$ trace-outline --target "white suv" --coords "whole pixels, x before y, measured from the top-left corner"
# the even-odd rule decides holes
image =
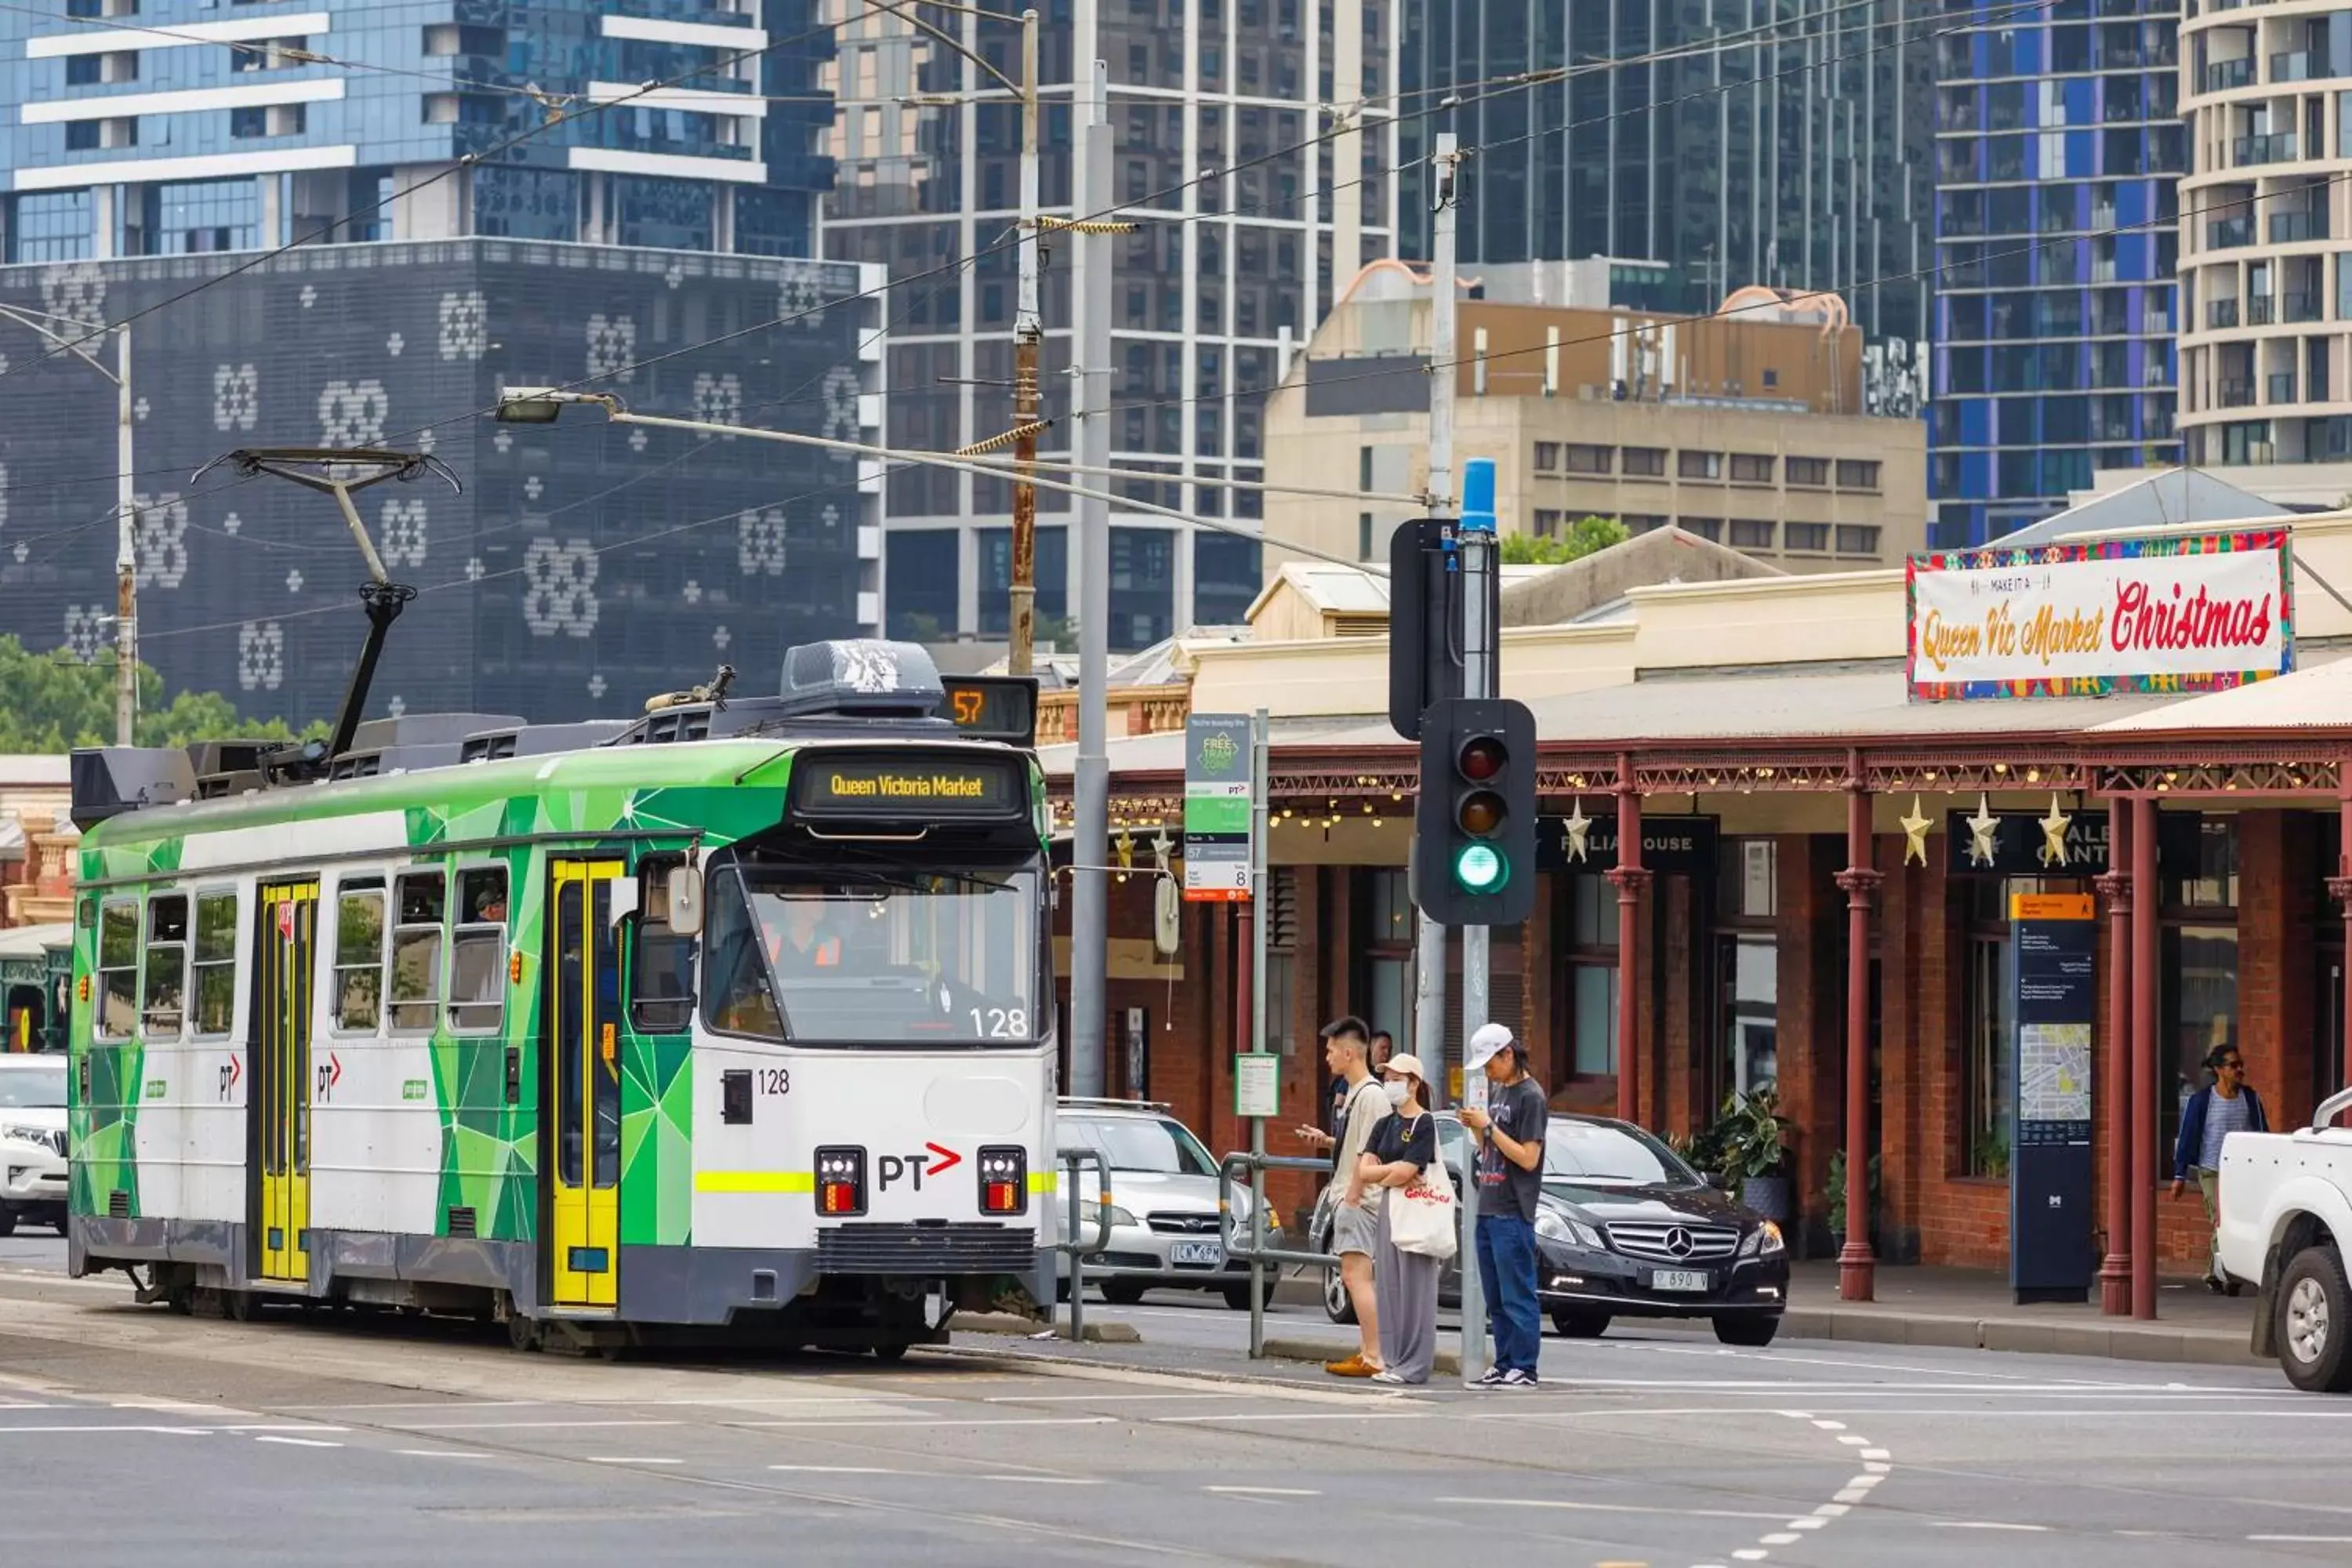
[[[13,1234],[20,1216],[48,1222],[61,1235],[67,1234],[68,1182],[67,1085],[67,1058],[60,1055],[0,1055],[0,1237]]]

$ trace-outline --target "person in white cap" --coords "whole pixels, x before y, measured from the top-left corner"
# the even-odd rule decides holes
[[[1475,1253],[1487,1309],[1494,1363],[1478,1382],[1483,1386],[1535,1387],[1541,1331],[1535,1232],[1548,1115],[1548,1097],[1527,1070],[1527,1049],[1504,1025],[1490,1022],[1475,1031],[1468,1044],[1465,1069],[1485,1074],[1489,1087],[1486,1110],[1465,1106],[1459,1116],[1476,1142],[1479,1195]]]
[[[1383,1189],[1373,1270],[1381,1369],[1372,1381],[1395,1384],[1426,1384],[1433,1366],[1442,1257],[1399,1247],[1392,1226],[1401,1191],[1423,1185],[1427,1170],[1440,1159],[1435,1125],[1426,1105],[1427,1089],[1418,1058],[1409,1054],[1393,1054],[1384,1065],[1382,1088],[1392,1113],[1376,1125],[1359,1166],[1365,1185]]]

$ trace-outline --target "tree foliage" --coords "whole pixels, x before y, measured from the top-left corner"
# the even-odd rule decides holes
[[[60,752],[71,747],[111,744],[114,738],[116,663],[111,650],[102,650],[96,662],[83,663],[63,648],[52,653],[33,653],[15,636],[0,637],[0,753]],[[139,709],[134,738],[141,746],[181,746],[195,741],[229,738],[296,738],[283,720],[241,720],[228,699],[217,692],[180,691],[166,700],[163,677],[143,662],[139,667]],[[326,733],[326,726],[315,723],[306,733]]]
[[[1624,542],[1630,535],[1617,521],[1590,515],[1575,522],[1563,536],[1543,537],[1528,534],[1505,534],[1500,541],[1500,557],[1504,564],[1561,565]]]

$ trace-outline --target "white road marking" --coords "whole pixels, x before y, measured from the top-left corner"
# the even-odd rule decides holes
[[[1761,1543],[1768,1546],[1788,1545],[1797,1542],[1801,1538],[1795,1533],[1783,1531],[1767,1534],[1759,1538]]]
[[[1759,1548],[1747,1548],[1736,1551],[1731,1554],[1735,1559],[1745,1562],[1753,1562],[1764,1560],[1769,1555],[1766,1550]]]
[[[569,1420],[499,1422],[405,1423],[404,1429],[416,1431],[527,1430],[563,1430],[598,1428],[676,1426],[685,1423],[673,1420],[614,1419],[610,1420]]]
[[[1430,1500],[1439,1505],[1486,1508],[1517,1508],[1620,1514],[1661,1515],[1687,1518],[1776,1521],[1783,1517],[1777,1513],[1717,1510],[1697,1510],[1663,1505],[1653,1507],[1537,1499],[1451,1496]]]
[[[803,1474],[848,1475],[898,1475],[913,1473],[887,1468],[793,1465],[779,1464],[767,1467],[771,1471]]]
[[[2024,1532],[2047,1532],[2049,1527],[2043,1525],[1997,1521],[1929,1521],[1932,1528]]]
[[[418,1449],[401,1449],[395,1451],[399,1456],[442,1459],[472,1460],[490,1458],[494,1455],[482,1451],[465,1451]]]
[[[1032,1484],[1089,1487],[1105,1484],[1098,1479],[1031,1474],[985,1474],[974,1477],[961,1477],[953,1479],[997,1482],[1027,1483]]]
[[[744,1428],[845,1428],[885,1427],[900,1430],[916,1427],[940,1427],[1116,1425],[1121,1418],[1109,1415],[1066,1417],[968,1417],[913,1416],[892,1419],[825,1419],[816,1418],[728,1422],[723,1425]],[[673,1425],[677,1423],[651,1423],[655,1425]]]
[[[2257,1542],[2308,1544],[2352,1544],[2352,1536],[2326,1536],[2276,1534],[2256,1534],[2246,1537],[2249,1542]]]
[[[1842,1517],[1850,1512],[1850,1506],[1844,1503],[1833,1502],[1819,1506],[1813,1510],[1815,1515],[1825,1520]]]
[[[1831,1431],[1844,1431],[1844,1423],[1830,1419],[1814,1419],[1812,1423],[1817,1428]]]
[[[1884,1461],[1890,1458],[1889,1451],[1882,1447],[1865,1447],[1862,1448],[1860,1457],[1865,1460]]]
[[[1211,1485],[1202,1488],[1205,1492],[1232,1495],[1270,1497],[1318,1497],[1323,1494],[1317,1489],[1244,1486]]]
[[[1278,1422],[1400,1419],[1423,1419],[1457,1413],[1455,1406],[1434,1405],[1350,1411],[1266,1412],[1244,1411],[1206,1415],[1158,1416],[1148,1418],[1155,1424],[1191,1424],[1228,1421]],[[1475,1413],[1481,1418],[1540,1416],[1550,1413],[1536,1410],[1514,1412],[1482,1411]]]
[[[345,1446],[340,1443],[315,1439],[273,1435],[265,1435],[255,1437],[256,1442],[289,1446],[295,1446],[317,1448],[339,1448]]]
[[[587,1462],[608,1465],[653,1466],[675,1466],[682,1464],[683,1460],[674,1458],[622,1457],[588,1457]]]
[[[249,1434],[259,1433],[347,1434],[349,1428],[338,1426],[316,1426],[304,1424],[226,1425],[216,1429],[227,1433]]]
[[[171,1435],[210,1435],[211,1428],[152,1425],[102,1424],[79,1425],[14,1426],[0,1426],[0,1437],[27,1435],[154,1433]]]
[[[1814,1531],[1823,1528],[1828,1521],[1818,1517],[1808,1517],[1789,1521],[1788,1528],[1794,1531]]]

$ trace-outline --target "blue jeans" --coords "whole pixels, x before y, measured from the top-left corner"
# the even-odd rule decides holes
[[[1496,1368],[1507,1371],[1517,1368],[1533,1375],[1537,1370],[1540,1339],[1540,1319],[1538,1298],[1538,1265],[1533,1226],[1514,1213],[1478,1215],[1476,1229],[1477,1263],[1486,1300]]]

